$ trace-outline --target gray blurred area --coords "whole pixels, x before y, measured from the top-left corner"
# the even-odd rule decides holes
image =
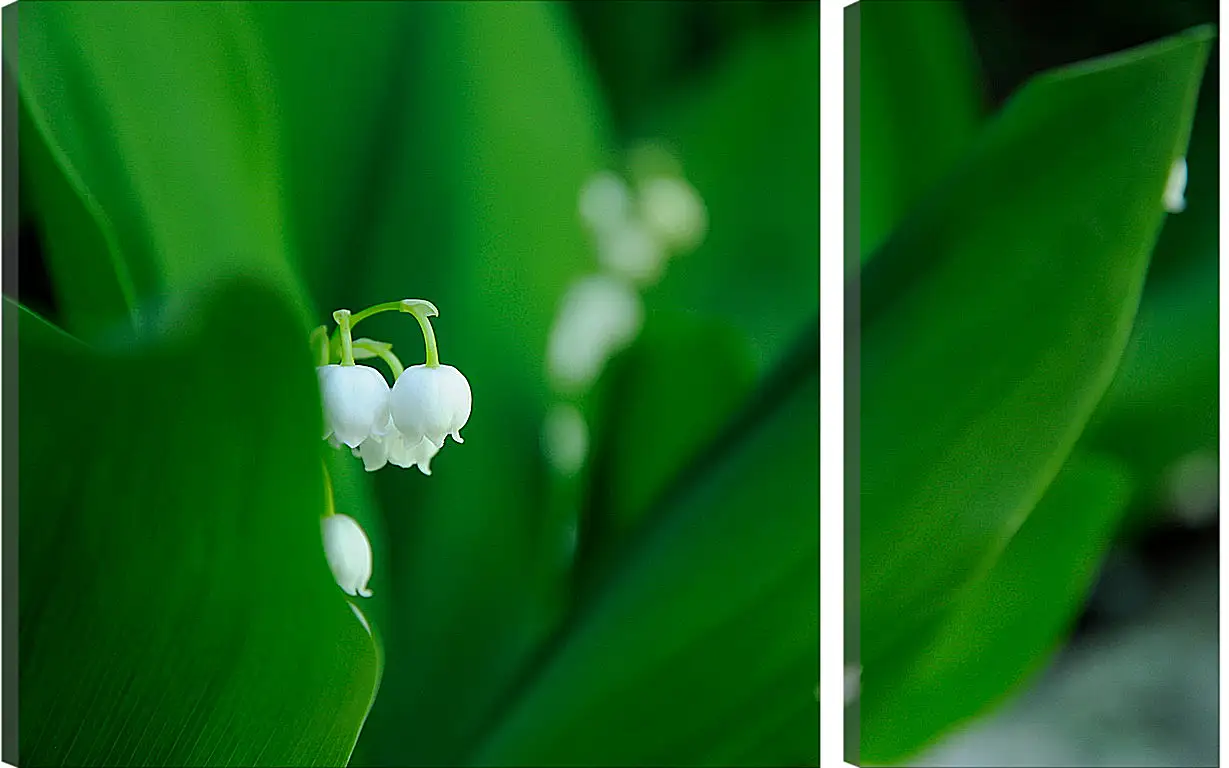
[[[1218,762],[1218,590],[1217,527],[1203,527],[1193,535],[1194,543],[1143,556],[1127,550],[1118,552],[1107,563],[1090,604],[1090,613],[1098,618],[1094,626],[1083,631],[1023,691],[991,715],[955,732],[911,763],[918,766],[1032,766],[1098,767],[1119,766],[1216,766]]]

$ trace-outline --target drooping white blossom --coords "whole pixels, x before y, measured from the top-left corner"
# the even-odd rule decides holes
[[[369,597],[373,594],[367,585],[372,573],[372,552],[370,543],[364,531],[354,519],[344,514],[331,514],[321,520],[322,537],[327,561],[338,585],[346,594]]]
[[[374,368],[364,365],[328,365],[317,368],[325,420],[324,438],[334,437],[340,442],[352,448],[358,447],[373,434],[380,434],[388,422],[390,389],[383,376]]]
[[[354,455],[363,460],[365,470],[369,472],[377,471],[389,463],[402,468],[417,466],[424,475],[431,475],[430,461],[441,448],[424,437],[411,442],[396,427],[390,418],[383,433],[366,441],[358,448],[353,450]]]
[[[634,339],[643,321],[643,307],[638,293],[624,280],[601,274],[584,277],[573,283],[564,296],[548,340],[547,357],[548,373],[558,387],[565,390],[579,390],[587,387],[595,380],[607,360]]]
[[[1185,210],[1186,204],[1184,195],[1187,182],[1188,169],[1185,157],[1180,157],[1174,162],[1168,177],[1163,199],[1165,210],[1170,213],[1178,213]]]
[[[708,224],[707,212],[698,192],[682,177],[659,176],[647,180],[641,184],[639,189],[640,215],[649,229],[665,245],[675,251],[687,251],[695,248],[704,239]]]
[[[472,405],[472,393],[468,382],[463,374],[451,365],[416,365],[406,369],[397,380],[392,390],[390,404],[393,423],[403,437],[405,449],[412,453],[423,450],[419,441],[425,438],[438,450],[442,446],[446,436],[451,435],[455,442],[462,443],[460,431],[469,419]]]
[[[582,466],[587,455],[589,438],[587,425],[582,414],[574,405],[561,403],[553,406],[548,413],[543,425],[542,439],[544,452],[551,466],[561,475],[568,476],[575,474]]]
[[[609,171],[602,171],[591,177],[582,187],[579,197],[579,212],[582,220],[589,228],[598,233],[608,232],[621,226],[631,216],[632,206],[631,192],[628,186],[619,176]]]

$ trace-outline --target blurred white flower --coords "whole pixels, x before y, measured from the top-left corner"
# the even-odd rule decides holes
[[[339,365],[331,364],[317,368],[325,420],[324,438],[334,437],[340,442],[352,448],[359,447],[369,436],[382,433],[389,416],[389,387],[383,376],[375,369],[364,365]]]
[[[397,380],[392,390],[390,404],[393,423],[401,434],[404,442],[403,448],[417,457],[421,451],[420,442],[425,437],[437,450],[443,446],[446,435],[451,435],[455,442],[463,443],[459,430],[466,424],[471,413],[472,395],[468,381],[460,371],[449,365],[430,366],[416,365],[406,369]]]
[[[372,573],[372,550],[366,534],[354,519],[344,514],[331,514],[321,519],[322,536],[327,561],[339,587],[348,594],[370,597],[373,593],[366,587]]]
[[[601,234],[597,237],[597,251],[599,263],[611,273],[641,284],[652,283],[660,276],[667,254],[664,246],[650,229],[634,218]]]
[[[707,211],[699,195],[693,187],[681,177],[669,177],[662,176],[649,179],[641,184],[639,190],[640,214],[649,228],[663,244],[675,251],[686,251],[694,249],[704,239],[708,224]]]
[[[1186,206],[1184,194],[1187,183],[1187,177],[1188,171],[1185,157],[1181,157],[1174,162],[1169,175],[1163,197],[1165,210],[1170,213],[1178,213],[1183,211]]]
[[[548,340],[547,359],[548,374],[560,388],[574,390],[586,388],[595,380],[608,358],[634,339],[643,321],[643,308],[638,294],[625,280],[601,274],[582,278],[573,283],[565,294]]]
[[[627,185],[619,176],[609,171],[602,171],[591,177],[582,187],[579,197],[579,211],[582,221],[595,232],[602,233],[616,229],[625,223],[631,215],[632,206],[631,193]]]
[[[588,429],[583,416],[574,405],[561,403],[552,406],[543,424],[542,440],[545,454],[552,467],[561,475],[568,476],[575,474],[583,464],[588,450]]]

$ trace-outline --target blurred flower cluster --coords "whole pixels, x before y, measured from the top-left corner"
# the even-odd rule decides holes
[[[629,152],[630,181],[609,169],[596,173],[581,187],[578,211],[595,247],[598,270],[576,279],[562,298],[550,334],[546,356],[548,380],[561,399],[550,409],[543,426],[543,447],[552,467],[562,475],[574,475],[583,464],[588,448],[588,429],[581,410],[571,401],[587,392],[600,375],[607,361],[634,340],[642,327],[644,311],[639,291],[659,281],[670,258],[695,250],[701,244],[708,227],[707,211],[699,194],[685,178],[678,162],[665,148],[647,142]]]

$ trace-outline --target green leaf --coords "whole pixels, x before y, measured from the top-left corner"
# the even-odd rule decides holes
[[[654,765],[709,764],[754,748],[756,765],[789,764],[805,760],[818,740],[818,716],[766,743],[745,743],[749,732],[771,733],[784,722],[796,724],[795,713],[804,702],[816,709],[818,621],[818,431],[817,334],[810,334],[782,372],[737,423],[730,425],[715,451],[668,495],[652,524],[614,571],[578,603],[580,609],[553,645],[553,653],[470,762],[477,765]]]
[[[857,95],[856,112],[858,139],[858,201],[860,256],[864,262],[887,238],[904,215],[966,156],[981,126],[982,102],[980,72],[960,4],[944,0],[913,0],[909,3],[865,0],[845,9],[847,38],[852,42],[846,89]]]
[[[1216,449],[1218,433],[1219,370],[1218,283],[1219,266],[1218,101],[1215,89],[1203,89],[1186,158],[1192,175],[1186,191],[1187,207],[1181,214],[1168,216],[1157,245],[1135,326],[1115,378],[1080,441],[1095,449],[1115,455],[1127,463],[1138,480],[1140,496],[1128,524],[1140,525],[1164,503],[1166,470],[1189,453]]]
[[[19,104],[20,170],[24,184],[21,196],[22,215],[37,221],[44,259],[65,329],[88,341],[107,335],[116,326],[132,325],[135,321],[137,300],[131,278],[118,252],[113,230],[95,201],[82,195],[80,183],[70,179],[67,174],[72,165],[62,158],[55,158],[43,136],[33,123],[26,103]],[[15,22],[5,29],[16,29]]]
[[[376,648],[334,581],[323,555],[319,520],[326,507],[319,452],[319,400],[302,327],[281,298],[266,290],[232,283],[151,320],[166,333],[127,339],[107,347],[89,348],[5,300],[6,321],[19,323],[20,493],[20,758],[25,765],[147,764],[152,765],[345,765],[372,701],[379,674]],[[241,341],[252,326],[273,342],[258,350]]]
[[[1122,466],[1101,456],[1075,453],[989,572],[969,585],[926,633],[900,645],[892,654],[865,668],[861,682],[861,759],[865,765],[899,763],[930,742],[1004,699],[1044,665],[1078,615],[1129,498],[1127,475]]]
[[[988,127],[965,167],[931,198],[864,268],[861,289],[861,650],[864,667],[876,663],[892,644],[950,601],[959,588],[1002,549],[1060,468],[1114,374],[1134,318],[1149,258],[1163,215],[1161,198],[1172,162],[1184,152],[1211,31],[1200,29],[1117,55],[1044,74],[1027,84]]]
[[[647,127],[646,139],[662,143],[678,157],[683,174],[699,193],[707,209],[710,229],[696,252],[672,260],[660,284],[645,295],[646,314],[666,308],[711,315],[734,323],[745,333],[760,376],[779,362],[797,333],[818,314],[819,251],[817,218],[818,205],[819,57],[816,10],[812,9],[794,24],[764,28],[741,43],[679,102],[677,107]]]
[[[140,303],[156,296],[183,296],[226,276],[259,277],[300,303],[297,277],[287,258],[275,136],[268,116],[275,113],[269,94],[270,85],[253,37],[246,4],[195,2],[160,4],[61,2],[27,4],[21,8],[18,69],[20,94],[40,141],[60,168],[37,161],[31,169],[47,187],[62,184],[49,177],[62,172],[81,200],[58,196],[70,208],[86,203],[112,248],[67,256],[80,265],[82,278],[113,268],[114,279]],[[61,267],[62,291],[73,290],[72,277]],[[60,211],[44,210],[49,219]]]
[[[634,345],[611,363],[606,385],[610,392],[601,409],[608,423],[593,432],[599,446],[592,460],[598,467],[590,494],[586,533],[605,556],[611,554],[640,525],[651,506],[687,464],[720,435],[720,430],[755,387],[754,366],[746,341],[733,324],[704,315],[663,312],[648,318]]]

